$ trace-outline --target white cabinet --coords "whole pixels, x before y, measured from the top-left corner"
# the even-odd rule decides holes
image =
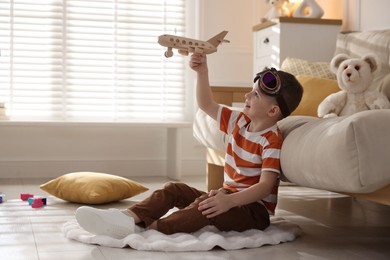
[[[342,20],[324,19],[298,18],[280,17],[278,23],[270,22],[266,22],[253,27],[254,37],[253,36],[254,59],[253,70],[254,74],[264,69],[264,67],[274,67],[279,69],[284,59],[288,57],[304,59],[310,61],[325,61],[330,62],[335,52],[336,42],[337,36],[341,29]]]

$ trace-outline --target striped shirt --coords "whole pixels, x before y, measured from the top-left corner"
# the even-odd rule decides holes
[[[217,119],[221,131],[227,134],[227,150],[225,158],[224,175],[224,188],[228,189],[235,192],[245,189],[259,182],[262,171],[269,171],[277,173],[279,178],[281,172],[280,167],[280,151],[283,139],[280,131],[276,124],[273,126],[259,132],[249,132],[248,128],[250,120],[246,115],[241,112],[232,110],[226,107],[220,106]],[[274,214],[277,202],[277,197],[279,181],[278,179],[271,193],[260,201],[267,209],[270,214]]]

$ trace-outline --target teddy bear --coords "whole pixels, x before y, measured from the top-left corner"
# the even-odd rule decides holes
[[[319,117],[328,118],[330,117],[351,115],[361,111],[377,109],[385,109],[390,108],[390,103],[387,97],[372,86],[373,77],[373,73],[380,70],[380,64],[375,56],[371,54],[368,54],[361,58],[351,58],[345,54],[337,54],[331,61],[330,66],[330,70],[336,74],[338,84],[341,90],[328,96],[319,104],[317,112]]]
[[[271,8],[266,14],[262,19],[261,17],[261,22],[264,22],[268,20],[270,21],[274,19],[278,18],[281,16],[286,16],[289,14],[289,10],[287,6],[287,4],[290,2],[287,0],[267,0],[267,3],[269,3],[273,6]]]

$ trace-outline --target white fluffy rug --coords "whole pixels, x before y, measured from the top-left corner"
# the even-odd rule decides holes
[[[298,225],[291,223],[286,220],[279,218],[272,218],[271,225],[265,231],[254,230],[250,230],[243,232],[237,232],[233,231],[225,232],[218,231],[214,226],[208,226],[194,233],[189,234],[183,233],[179,233],[171,235],[166,235],[154,230],[148,230],[141,233],[129,235],[123,239],[115,239],[107,236],[91,234],[79,227],[76,221],[69,221],[63,225],[63,232],[67,238],[90,244],[96,244],[104,246],[121,248],[128,247],[139,250],[152,251],[205,251],[210,250],[217,246],[226,250],[232,250],[246,248],[256,248],[265,245],[275,245],[284,242],[292,241],[297,237],[303,233]]]

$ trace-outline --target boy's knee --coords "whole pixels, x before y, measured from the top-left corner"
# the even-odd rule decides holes
[[[174,182],[167,182],[163,185],[163,189],[169,189],[167,190],[174,188],[176,186]]]
[[[183,184],[178,182],[174,182],[170,181],[172,182],[168,182],[163,185],[163,190],[164,190],[175,193],[180,192],[182,190],[182,186]]]

